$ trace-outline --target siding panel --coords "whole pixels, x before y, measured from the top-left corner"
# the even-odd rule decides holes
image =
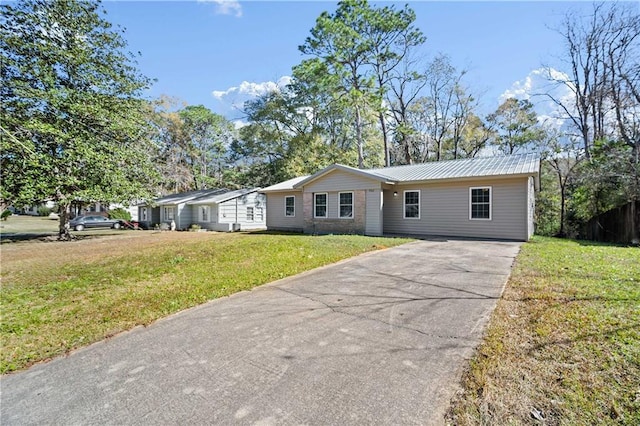
[[[268,229],[277,230],[289,230],[301,232],[304,226],[303,207],[303,198],[302,191],[294,191],[296,192],[267,193],[266,224]],[[285,217],[285,196],[295,196],[295,217]]]
[[[396,234],[431,235],[439,235],[524,240],[528,239],[528,178],[518,178],[517,179],[481,180],[465,183],[442,183],[414,185],[399,185],[393,189],[384,191],[384,232]],[[492,220],[469,220],[469,187],[492,186]],[[420,219],[404,219],[402,190],[420,189]],[[398,191],[398,197],[393,197],[393,191]]]
[[[534,178],[530,176],[528,184],[528,228],[528,234],[529,239],[533,235],[535,230],[535,226],[534,222],[535,220],[534,216],[535,208],[535,189]]]
[[[223,202],[218,205],[218,214],[217,216],[218,224],[230,224],[239,223],[242,231],[242,229],[261,229],[267,226],[265,219],[268,214],[265,207],[266,197],[262,194],[254,192],[238,198]],[[247,207],[253,207],[254,212],[254,216],[253,220],[248,220],[247,215]],[[260,218],[258,213],[258,209],[262,209],[262,217]]]

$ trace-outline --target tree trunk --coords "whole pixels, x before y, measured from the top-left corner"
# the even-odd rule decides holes
[[[406,164],[413,164],[413,160],[411,154],[410,145],[409,147],[410,142],[408,137],[406,133],[404,131],[402,134],[402,146],[404,151],[405,163]]]
[[[359,106],[355,106],[356,118],[356,134],[358,153],[358,169],[364,169],[364,142],[362,136],[362,122],[360,110]]]
[[[379,118],[381,126],[382,133],[383,135],[384,153],[385,157],[384,162],[385,167],[389,167],[390,165],[390,153],[389,149],[388,136],[386,127],[386,123],[384,118],[384,114],[383,112],[379,112]]]
[[[64,205],[60,204],[59,207],[60,211],[59,213],[60,217],[59,222],[59,230],[58,241],[69,241],[73,239],[73,237],[70,232],[69,222],[70,210],[70,205],[68,204]]]
[[[560,192],[561,200],[560,224],[559,236],[564,238],[566,233],[565,228],[565,212],[566,206],[565,208],[566,202],[565,187],[566,186],[561,184],[561,194]]]

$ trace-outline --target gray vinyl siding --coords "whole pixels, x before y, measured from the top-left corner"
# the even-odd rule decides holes
[[[151,228],[156,225],[160,223],[161,219],[160,207],[153,207],[149,205],[145,206],[139,206],[139,213],[140,223],[144,224],[147,228]],[[143,208],[147,208],[147,220],[142,220],[142,216],[141,212]]]
[[[176,206],[176,220],[175,218],[176,225],[176,229],[180,230],[188,228],[191,224],[190,219],[191,221],[191,206],[181,203]]]
[[[529,239],[534,233],[535,229],[534,219],[535,205],[535,191],[534,178],[530,176],[528,183],[528,235]]]
[[[434,235],[503,239],[528,240],[528,191],[529,185],[528,178],[515,178],[513,179],[481,179],[463,182],[399,185],[384,191],[384,232],[391,234]],[[491,220],[473,220],[469,219],[470,199],[469,188],[474,187],[483,187],[490,185],[492,202]],[[403,214],[403,194],[404,190],[420,190],[420,219],[404,219]],[[393,196],[394,191],[398,191],[398,197]]]
[[[370,235],[382,235],[383,231],[383,225],[382,196],[383,194],[381,189],[370,189],[366,191],[366,206],[365,229],[365,234]]]
[[[266,221],[267,229],[278,230],[288,230],[301,232],[304,225],[303,196],[302,191],[293,191],[289,192],[267,193],[267,200]],[[285,216],[285,196],[295,196],[295,217],[290,217]]]
[[[200,220],[199,209],[203,204],[199,204],[189,205],[192,209],[190,218],[192,223],[198,224],[204,229],[216,231],[229,231],[233,230],[233,224],[240,224],[240,230],[263,229],[266,227],[266,199],[264,195],[254,192],[240,197],[217,204],[217,203],[206,204],[209,208],[209,220],[205,222]],[[247,218],[247,207],[252,207],[254,210],[254,218],[250,222]],[[259,215],[259,209],[262,209],[262,216]]]
[[[304,186],[304,191],[316,193],[319,192],[330,192],[347,191],[371,189],[380,188],[381,185],[379,181],[354,174],[355,173],[347,173],[340,170],[335,170]]]
[[[266,199],[264,195],[256,192],[245,196],[223,202],[218,205],[218,210],[217,221],[221,224],[225,223],[230,224],[239,223],[241,230],[248,229],[261,229],[266,227],[265,217],[268,216],[265,205]],[[247,207],[252,207],[254,210],[254,216],[253,220],[248,220],[247,215]],[[258,209],[262,209],[262,217],[258,217]]]
[[[211,230],[217,230],[216,226],[218,222],[218,204],[208,204],[207,207],[209,207],[209,214],[208,221],[201,221],[200,214],[200,207],[203,205],[191,205],[192,209],[191,224],[198,224],[201,228]]]

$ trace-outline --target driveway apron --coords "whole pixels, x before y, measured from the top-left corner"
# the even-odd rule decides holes
[[[443,416],[457,388],[464,365],[479,342],[489,317],[503,289],[521,244],[510,242],[433,239],[419,241],[353,258],[196,307],[74,352],[1,379],[0,424],[115,424],[157,425],[162,424],[296,424],[321,425],[378,424],[444,424]]]

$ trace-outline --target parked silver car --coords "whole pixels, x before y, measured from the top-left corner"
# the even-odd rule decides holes
[[[86,215],[82,216],[79,216],[71,220],[69,224],[71,228],[77,231],[81,231],[87,228],[108,228],[119,229],[122,225],[122,221],[119,219],[110,219],[104,216],[98,215]]]

